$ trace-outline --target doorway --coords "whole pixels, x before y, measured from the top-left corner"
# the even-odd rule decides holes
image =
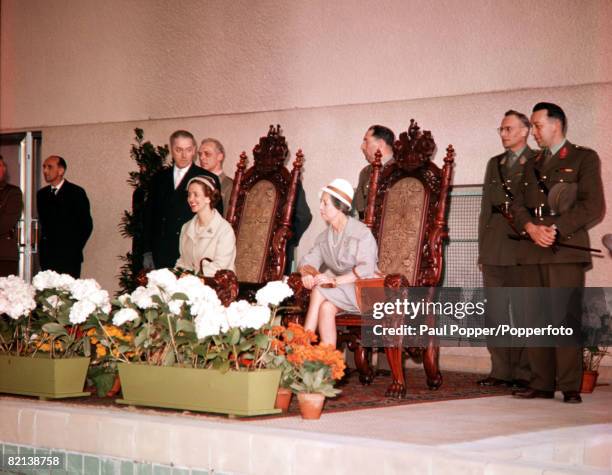
[[[7,182],[19,187],[23,194],[23,212],[18,224],[19,268],[19,276],[30,283],[32,278],[39,268],[37,250],[38,242],[38,225],[36,205],[36,193],[40,186],[40,156],[42,137],[41,131],[35,132],[23,132],[0,134],[0,152],[7,167]]]

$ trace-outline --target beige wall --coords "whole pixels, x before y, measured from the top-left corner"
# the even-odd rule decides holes
[[[146,138],[159,145],[176,127],[192,130],[197,137],[214,136],[222,140],[228,151],[226,170],[232,173],[239,152],[251,149],[272,122],[282,124],[293,154],[302,147],[306,157],[304,184],[315,219],[300,248],[307,248],[321,229],[316,190],[332,177],[342,176],[356,184],[358,171],[365,163],[358,148],[365,129],[373,123],[384,123],[398,132],[407,128],[410,118],[416,118],[424,128],[432,130],[440,149],[435,160],[440,163],[443,148],[451,142],[457,150],[456,183],[480,183],[487,158],[501,151],[495,130],[503,113],[510,107],[527,112],[537,100],[550,100],[563,105],[570,119],[569,140],[597,149],[603,160],[604,183],[612,181],[610,125],[612,96],[612,34],[612,1],[451,1],[299,2],[116,0],[3,0],[1,14],[0,87],[0,131],[42,129],[44,154],[60,153],[70,162],[68,177],[86,188],[92,202],[95,230],[85,252],[84,274],[98,278],[104,287],[115,289],[119,264],[117,257],[130,247],[115,231],[123,209],[129,207],[131,191],[124,182],[133,167],[128,154],[135,126],[144,128]],[[609,257],[598,259],[588,277],[590,285],[611,285]],[[592,230],[593,242],[612,229],[612,217]],[[606,186],[607,202],[612,199],[610,187]]]

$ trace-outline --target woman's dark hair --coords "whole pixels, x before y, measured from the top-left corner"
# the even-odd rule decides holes
[[[330,194],[329,195],[330,199],[333,206],[347,216],[351,214],[351,208],[348,206],[343,202],[336,197]]]
[[[220,191],[216,188],[214,180],[206,176],[199,176],[197,180],[194,180],[189,183],[189,187],[190,186],[197,183],[203,191],[204,195],[210,199],[210,205],[211,209],[215,208],[221,198]],[[208,186],[201,181],[205,180],[212,185],[214,189]]]

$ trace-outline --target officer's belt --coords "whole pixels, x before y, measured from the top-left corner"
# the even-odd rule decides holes
[[[531,216],[535,217],[539,217],[558,216],[558,214],[554,210],[547,206],[539,206],[541,207],[531,208],[527,208],[527,209]]]
[[[510,213],[510,209],[511,203],[507,202],[506,203],[502,203],[499,205],[492,205],[491,208],[491,212],[494,214],[508,214]]]

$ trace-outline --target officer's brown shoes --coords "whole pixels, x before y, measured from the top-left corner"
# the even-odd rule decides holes
[[[564,397],[563,401],[566,403],[570,403],[577,404],[582,402],[582,399],[579,392],[577,391],[564,391],[563,393]]]
[[[533,399],[537,398],[552,399],[554,398],[554,391],[548,391],[538,390],[530,388],[524,388],[526,389],[515,391],[513,392],[513,396],[518,398],[525,399]]]

